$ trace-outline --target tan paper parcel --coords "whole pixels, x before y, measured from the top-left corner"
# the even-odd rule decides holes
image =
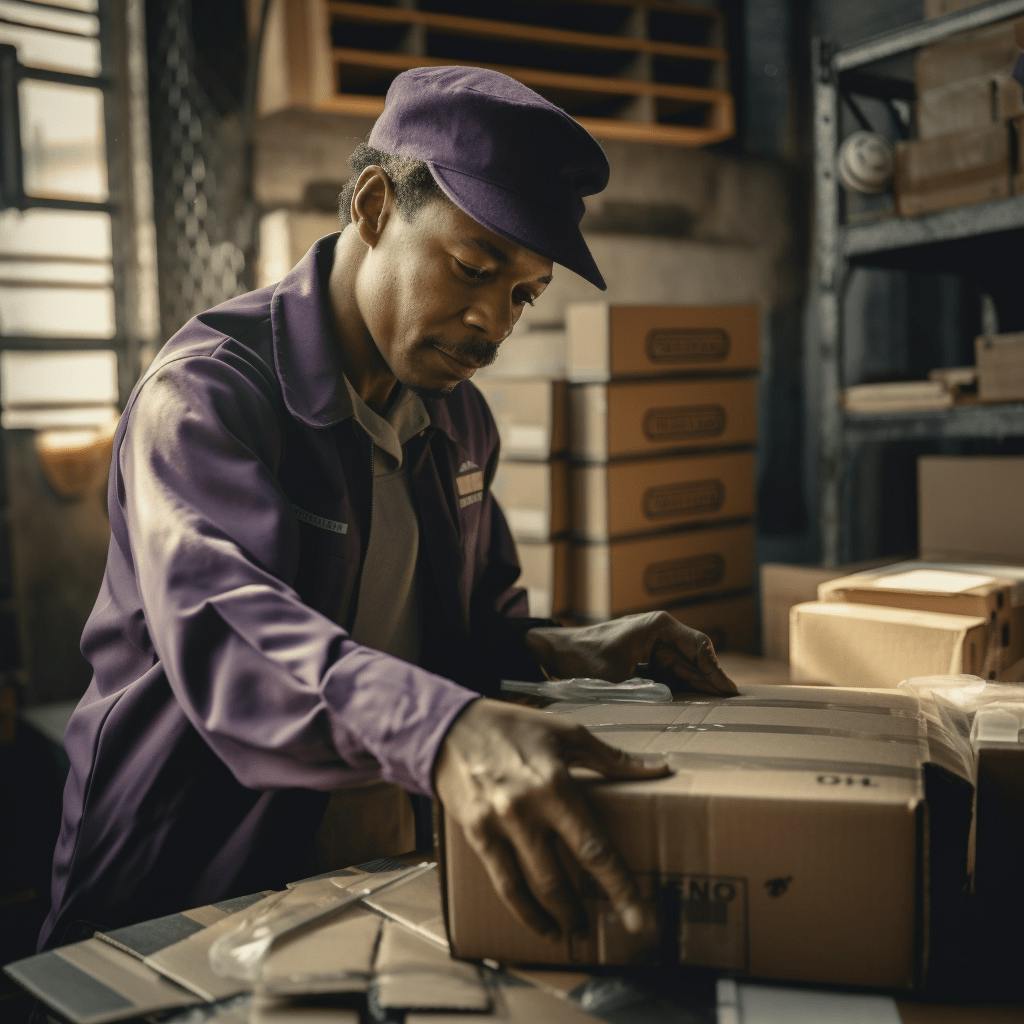
[[[611,463],[573,466],[571,477],[574,534],[586,540],[601,540],[704,522],[752,517],[755,511],[755,455],[751,452],[732,452],[710,455],[671,456]]]
[[[603,543],[580,543],[572,545],[572,610],[583,618],[607,618],[627,612],[658,608],[701,596],[743,589],[752,585],[755,571],[755,542],[753,525],[744,525],[688,530]]]
[[[759,312],[757,306],[735,306],[713,307],[673,305],[618,305],[596,301],[572,303],[565,310],[568,341],[567,376],[572,381],[606,381],[624,377],[674,375],[693,372],[753,371],[759,368]]]
[[[556,459],[543,462],[512,461],[501,459],[492,484],[493,493],[499,502],[513,536],[517,539],[530,540],[547,540],[567,532],[570,524],[568,468],[564,461]]]
[[[930,569],[893,571],[883,568],[843,577],[822,583],[818,591],[819,600],[904,608],[913,610],[979,617],[986,621],[986,649],[981,676],[994,679],[1024,656],[1020,637],[1016,637],[1012,612],[1012,581],[978,574]]]
[[[791,611],[790,650],[791,675],[794,682],[819,681],[839,686],[876,688],[895,687],[906,678],[966,673],[979,676],[984,667],[987,648],[987,622],[985,618],[842,602],[812,602],[795,606]]]
[[[753,444],[757,437],[757,383],[755,379],[679,380],[640,381],[618,381],[607,384],[575,384],[569,388],[570,452],[577,459],[596,462],[627,455],[652,455],[671,451]]]
[[[484,395],[494,417],[500,436],[502,454],[506,457],[544,460],[565,451],[567,438],[566,385],[564,381],[537,379],[516,379],[486,378],[474,382]]]
[[[629,935],[590,881],[579,879],[590,924],[587,934],[545,941],[518,923],[499,899],[482,864],[458,826],[444,822],[442,874],[451,947],[455,955],[551,965],[682,963],[759,977],[870,986],[911,987],[921,972],[928,905],[927,849],[939,841],[952,851],[966,851],[967,822],[928,840],[923,779],[928,753],[926,726],[916,698],[906,694],[789,686],[752,686],[733,699],[704,699],[665,705],[599,705],[559,707],[557,712],[625,750],[665,754],[676,773],[658,780],[626,783],[593,782],[588,795],[596,814],[639,883],[651,913],[648,927],[641,935]],[[954,871],[964,871],[965,852]]]

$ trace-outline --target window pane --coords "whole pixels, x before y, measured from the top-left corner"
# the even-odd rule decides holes
[[[83,38],[61,35],[38,28],[0,24],[0,42],[13,44],[17,49],[19,63],[27,66],[66,71],[92,76],[99,75],[101,68],[100,45],[98,39]],[[34,26],[52,25],[92,33],[97,31],[96,17],[73,13],[51,12],[6,0],[0,0],[0,15]]]
[[[112,256],[111,224],[110,215],[102,212],[32,209],[22,212],[8,210],[0,212],[0,255],[22,255],[84,258],[93,257],[109,260]]]
[[[25,190],[30,195],[105,201],[108,195],[103,123],[103,98],[97,89],[26,80],[19,82]]]
[[[5,408],[20,405],[68,405],[92,403],[114,403],[117,399],[117,359],[114,351],[62,352],[31,352],[10,351],[0,353],[0,402]]]
[[[37,287],[0,287],[0,334],[9,335],[103,338],[112,337],[115,332],[114,302],[112,290],[107,288],[88,289]]]

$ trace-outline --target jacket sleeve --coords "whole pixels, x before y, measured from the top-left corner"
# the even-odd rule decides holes
[[[169,363],[148,378],[133,397],[117,459],[117,493],[149,635],[176,698],[194,727],[245,786],[260,789],[291,787],[327,789],[383,777],[417,793],[431,793],[431,769],[449,724],[475,695],[449,680],[353,642],[339,626],[303,603],[292,585],[298,562],[298,527],[276,475],[281,443],[277,413],[268,392],[243,371],[215,356],[192,356]]]

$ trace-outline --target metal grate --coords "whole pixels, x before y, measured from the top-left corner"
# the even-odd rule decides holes
[[[247,148],[243,114],[244,82],[247,55],[244,4],[230,0],[211,5],[192,0],[149,0],[147,7],[147,43],[150,72],[150,106],[154,199],[160,291],[161,333],[166,339],[194,314],[253,287],[256,219],[250,196]]]

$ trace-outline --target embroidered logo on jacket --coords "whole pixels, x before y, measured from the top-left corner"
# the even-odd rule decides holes
[[[348,533],[348,523],[330,519],[308,511],[293,503],[291,508],[299,521],[328,531],[343,535]]]
[[[456,478],[456,487],[460,510],[482,500],[484,484],[483,473],[479,466],[471,461],[465,461],[458,468]]]

